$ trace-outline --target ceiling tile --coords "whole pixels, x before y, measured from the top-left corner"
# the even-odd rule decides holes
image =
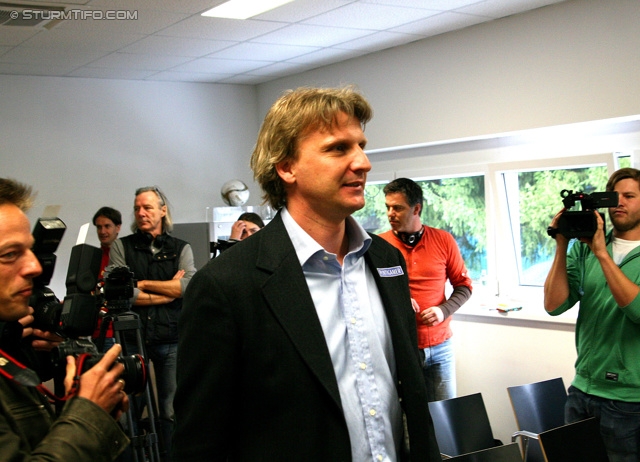
[[[261,20],[276,21],[290,23],[296,23],[330,11],[353,2],[353,0],[296,0],[280,7],[266,12],[254,17],[254,19]]]
[[[45,23],[35,27],[0,25],[0,74],[69,76],[75,77],[254,84],[301,72],[425,38],[556,3],[564,0],[296,0],[248,20],[238,20],[202,17],[200,13],[220,4],[225,0],[48,0],[46,4],[67,6],[67,11],[84,11],[128,13],[130,19],[112,20],[83,19],[75,13],[67,20]]]
[[[373,30],[384,30],[402,25],[426,17],[440,13],[437,11],[384,5],[355,3],[350,4],[304,21],[302,23],[324,26],[343,27],[347,28]]]
[[[414,34],[427,36],[431,36],[456,30],[482,23],[486,20],[480,17],[466,14],[447,12],[392,29],[392,31],[410,34]]]
[[[326,47],[331,46],[365,36],[370,34],[371,31],[356,29],[349,29],[337,27],[323,27],[315,25],[295,24],[258,37],[252,41],[258,43],[267,43],[277,45],[315,46]]]
[[[189,57],[162,55],[143,55],[137,54],[116,52],[103,57],[91,63],[89,67],[96,68],[125,69],[148,70],[157,70],[155,71],[165,70],[185,63],[193,59]]]
[[[366,50],[368,53],[406,44],[423,38],[421,35],[382,31],[382,32],[376,32],[361,38],[346,42],[341,43],[333,47],[334,48],[354,50]]]
[[[124,48],[120,51],[140,54],[163,54],[179,56],[202,57],[237,44],[238,42],[201,39],[182,37],[173,37],[157,35],[150,35]]]
[[[200,72],[187,72],[163,71],[153,74],[149,79],[164,81],[176,81],[199,82],[217,82],[233,76],[233,74],[223,74]]]
[[[50,48],[71,49],[81,51],[114,51],[140,40],[146,35],[125,33],[121,34],[113,34],[104,30],[97,30],[88,35],[83,31],[75,29],[54,29],[50,30],[42,30],[21,44],[30,48]]]
[[[158,33],[158,35],[232,41],[245,41],[281,28],[287,24],[282,23],[250,20],[245,21],[230,19],[205,17],[197,15],[191,17],[165,29]]]
[[[271,45],[260,43],[243,43],[226,48],[221,51],[214,53],[208,56],[214,58],[239,59],[253,59],[257,58],[267,61],[280,61],[289,59],[318,50],[320,47],[285,45],[281,45],[274,47]]]
[[[229,59],[200,58],[175,67],[171,70],[177,71],[198,72],[223,73],[233,74],[238,73],[243,73],[271,64],[266,61],[239,60]]]
[[[110,79],[131,80],[141,80],[156,73],[155,71],[150,71],[131,69],[114,69],[100,68],[82,67],[84,68],[77,69],[69,73],[69,76],[73,77],[94,78]]]
[[[396,6],[402,6],[412,8],[417,8],[434,10],[439,11],[448,11],[470,5],[483,3],[483,0],[477,1],[479,0],[363,0],[362,3]]]

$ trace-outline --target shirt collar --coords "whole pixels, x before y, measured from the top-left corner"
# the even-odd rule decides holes
[[[298,224],[290,214],[286,207],[282,207],[281,214],[283,223],[292,242],[301,266],[303,266],[311,257],[319,252],[328,253],[305,231]],[[348,253],[355,253],[357,257],[362,256],[368,249],[371,244],[372,239],[357,221],[349,215],[346,220],[346,232],[349,239],[349,244]]]

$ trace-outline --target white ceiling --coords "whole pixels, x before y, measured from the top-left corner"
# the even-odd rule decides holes
[[[0,74],[63,76],[92,78],[256,84],[462,28],[556,3],[563,0],[297,0],[248,20],[220,19],[200,16],[202,12],[219,4],[224,0],[64,0],[40,1],[0,0],[0,8],[5,11],[15,11],[6,4],[37,5],[65,6],[74,16],[56,23],[47,21],[35,27],[0,25]],[[94,19],[109,14],[138,19],[108,20]],[[92,10],[89,15],[80,10]]]

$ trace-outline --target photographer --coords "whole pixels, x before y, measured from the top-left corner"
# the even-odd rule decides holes
[[[229,241],[240,241],[256,233],[265,226],[263,220],[258,214],[251,212],[245,212],[240,215],[237,220],[232,226]]]
[[[582,237],[568,251],[569,239],[557,231],[564,209],[553,218],[550,227],[550,234],[555,235],[556,245],[555,257],[544,287],[544,303],[546,311],[553,315],[561,314],[580,302],[576,333],[577,356],[575,377],[569,390],[569,395],[565,409],[565,419],[568,423],[595,416],[600,422],[601,433],[611,462],[640,460],[640,401],[638,393],[640,384],[640,247],[640,171],[632,168],[623,168],[613,173],[605,188],[618,194],[618,206],[609,208],[609,216],[614,230],[605,236],[604,221],[596,210],[592,210],[598,226],[592,237]]]
[[[219,240],[212,243],[211,251],[213,254],[213,258],[235,244],[256,233],[266,225],[258,214],[251,212],[244,212],[238,217],[237,221],[232,224],[230,236],[228,240]]]
[[[120,346],[116,345],[93,367],[76,379],[76,363],[73,357],[67,356],[65,386],[69,397],[60,415],[56,417],[52,408],[43,393],[45,389],[40,382],[48,378],[39,366],[36,349],[43,351],[45,357],[56,344],[57,336],[30,328],[33,318],[28,302],[32,291],[33,279],[43,271],[38,260],[31,250],[34,241],[30,231],[29,221],[24,212],[31,204],[31,188],[9,179],[0,179],[0,459],[16,461],[21,460],[73,461],[84,460],[113,460],[128,445],[128,440],[115,421],[128,406],[128,399],[123,390],[125,384],[119,377],[123,370],[122,364],[112,365],[120,352]]]

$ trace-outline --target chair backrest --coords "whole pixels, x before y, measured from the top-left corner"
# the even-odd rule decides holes
[[[538,434],[546,430],[564,425],[564,409],[567,398],[567,394],[562,377],[552,379],[518,386],[508,387],[507,389],[515,417],[518,430],[523,430]],[[526,462],[544,462],[544,457],[538,441],[530,440],[526,446]]]
[[[495,442],[486,410],[481,393],[475,394],[429,403],[429,410],[434,424],[435,434],[441,453],[451,456],[455,456],[488,448],[495,446]]]
[[[564,424],[564,409],[567,398],[567,392],[562,377],[508,388],[507,389],[515,416],[518,429],[538,433],[560,426]]]
[[[543,432],[539,434],[539,439],[545,458],[546,462],[608,462],[608,458],[606,450],[600,434],[599,422],[594,418],[584,420],[572,423]]]
[[[519,446],[517,443],[512,443],[486,449],[465,454],[446,459],[449,462],[522,462]]]

